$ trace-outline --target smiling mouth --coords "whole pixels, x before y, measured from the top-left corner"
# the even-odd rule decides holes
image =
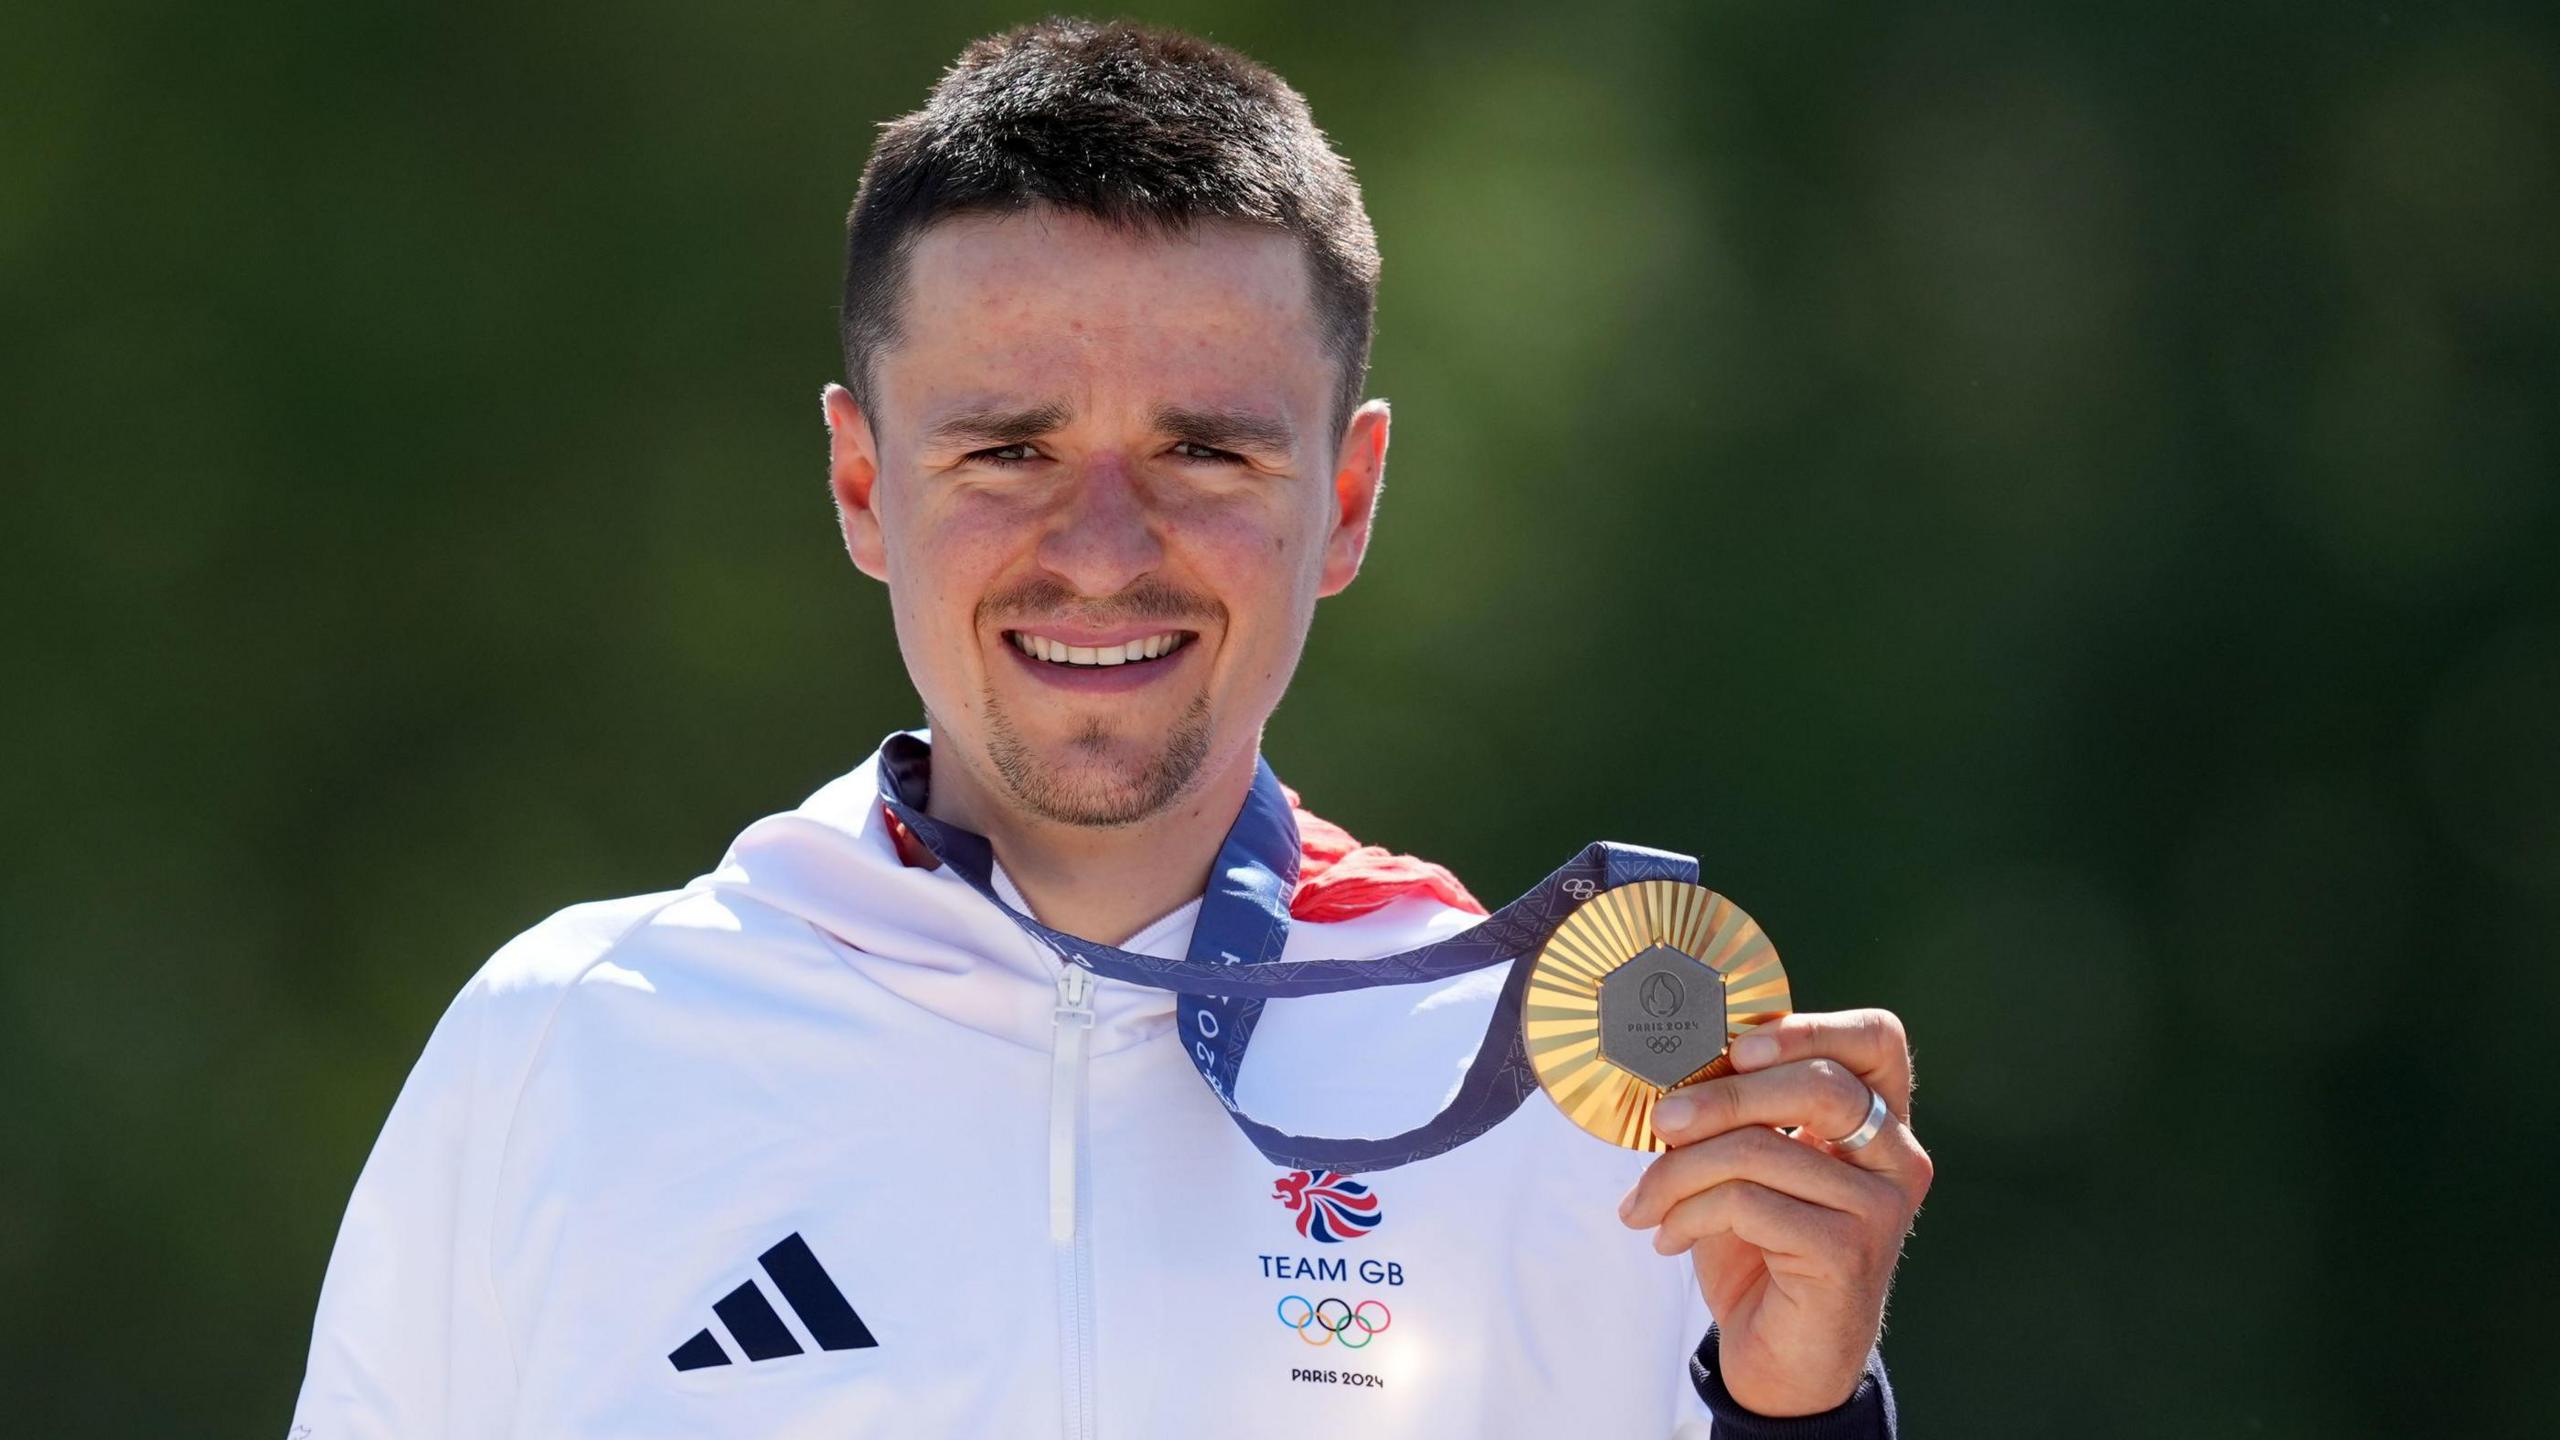
[[[1031,658],[1070,668],[1096,668],[1151,663],[1178,652],[1197,637],[1190,631],[1168,631],[1109,646],[1073,646],[1049,638],[1018,631],[1007,631],[1004,636],[1013,646]]]

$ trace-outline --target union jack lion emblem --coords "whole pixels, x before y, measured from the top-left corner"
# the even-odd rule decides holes
[[[1366,1185],[1334,1171],[1315,1172],[1296,1170],[1276,1181],[1273,1198],[1284,1203],[1294,1215],[1297,1233],[1322,1243],[1337,1243],[1372,1231],[1383,1219],[1379,1198]]]

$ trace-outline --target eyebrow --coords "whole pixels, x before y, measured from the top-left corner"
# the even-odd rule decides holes
[[[1062,403],[1052,402],[1018,409],[980,408],[958,411],[935,422],[924,433],[925,444],[932,448],[998,446],[1024,443],[1062,427],[1069,418],[1069,409]]]
[[[1243,408],[1162,406],[1151,417],[1156,429],[1184,441],[1214,448],[1258,453],[1272,459],[1285,460],[1293,453],[1295,435],[1284,420]],[[984,407],[964,409],[942,417],[924,431],[924,442],[931,448],[974,448],[1025,443],[1064,427],[1072,417],[1069,407],[1059,401],[1018,408]]]
[[[1152,418],[1156,428],[1181,440],[1215,449],[1256,452],[1273,459],[1286,461],[1293,452],[1295,435],[1285,421],[1254,411],[1231,408],[1198,409],[1168,406],[1159,408]]]

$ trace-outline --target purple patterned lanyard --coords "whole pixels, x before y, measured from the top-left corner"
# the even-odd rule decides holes
[[[1267,762],[1259,762],[1249,796],[1219,851],[1185,959],[1149,957],[1057,931],[1003,901],[993,885],[992,848],[985,837],[926,815],[931,747],[920,732],[899,732],[883,741],[879,774],[885,805],[922,845],[1060,959],[1116,980],[1176,991],[1178,1032],[1197,1070],[1245,1135],[1273,1163],[1294,1169],[1354,1173],[1391,1168],[1438,1155],[1485,1133],[1516,1110],[1537,1085],[1524,1048],[1520,1014],[1530,965],[1515,965],[1504,982],[1485,1034],[1451,1102],[1413,1130],[1379,1138],[1298,1136],[1258,1121],[1236,1107],[1233,1088],[1264,1000],[1441,981],[1495,964],[1533,958],[1567,914],[1598,892],[1643,880],[1697,881],[1697,863],[1691,857],[1614,842],[1592,843],[1530,891],[1463,932],[1406,952],[1368,960],[1282,960],[1301,853],[1291,806]]]

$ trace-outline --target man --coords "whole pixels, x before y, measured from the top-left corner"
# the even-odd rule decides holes
[[[1179,1016],[1173,990],[1089,973],[1091,956],[1198,957],[1209,930],[1266,912],[1258,958],[1373,960],[1467,930],[1482,910],[1443,869],[1362,846],[1283,799],[1258,750],[1321,599],[1350,584],[1365,552],[1388,440],[1387,406],[1361,402],[1378,259],[1357,189],[1291,89],[1244,57],[1181,35],[1053,21],[980,42],[876,147],[851,216],[843,324],[849,385],[825,391],[833,489],[853,563],[887,584],[903,659],[930,720],[791,811],[749,827],[715,871],[681,890],[569,908],[502,948],[441,1020],[358,1182],[323,1289],[295,1436],[1347,1434],[1351,1436],[1889,1434],[1890,1402],[1874,1347],[1892,1266],[1930,1170],[1908,1127],[1909,1063],[1897,1022],[1882,1012],[1794,1016],[1656,1120],[1676,1147],[1658,1160],[1597,1143],[1538,1098],[1459,1146],[1360,1176],[1271,1164],[1221,1100],[1278,1135],[1416,1134],[1482,1044],[1502,971],[1236,1008]]]

